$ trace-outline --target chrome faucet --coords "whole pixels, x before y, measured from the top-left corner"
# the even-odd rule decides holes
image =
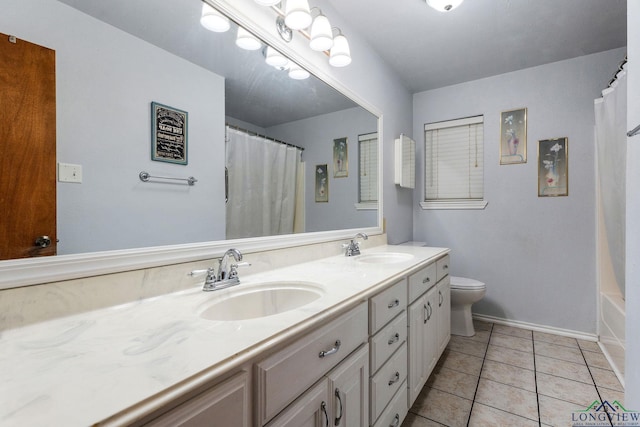
[[[205,273],[206,275],[205,281],[203,287],[203,291],[210,291],[222,289],[230,287],[240,283],[237,271],[238,266],[239,267],[252,265],[247,262],[239,262],[243,259],[241,252],[236,249],[228,249],[219,261],[218,270],[216,275],[214,267],[203,270],[195,270],[188,273],[193,276]],[[229,257],[234,257],[235,263],[229,263]]]
[[[345,256],[353,256],[360,255],[360,250],[359,243],[355,240],[358,238],[365,240],[369,239],[368,238],[367,234],[363,233],[357,233],[354,237],[349,243],[343,243],[343,247],[345,250]]]

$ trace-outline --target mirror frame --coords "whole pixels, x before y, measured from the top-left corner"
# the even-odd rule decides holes
[[[260,6],[249,0],[228,2],[224,0],[205,0],[210,4],[268,44],[277,49],[321,80],[355,102],[378,118],[378,148],[379,152],[378,173],[379,177],[378,196],[378,225],[374,227],[358,228],[241,239],[119,250],[0,261],[0,290],[128,271],[210,259],[221,256],[228,248],[233,247],[248,253],[287,248],[351,238],[355,233],[364,232],[370,235],[378,235],[383,233],[383,143],[383,115],[380,110],[347,88],[332,75],[323,71],[308,55],[326,61],[325,54],[310,50],[303,39],[298,35],[288,44],[278,37],[275,27],[276,12],[271,8]],[[241,8],[250,9],[250,19],[248,11]],[[273,27],[271,33],[268,27]]]

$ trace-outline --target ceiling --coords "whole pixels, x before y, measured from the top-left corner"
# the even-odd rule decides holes
[[[327,0],[333,7],[378,53],[397,73],[411,93],[437,88],[612,49],[626,46],[626,0],[466,0],[458,8],[446,13],[435,11],[422,0],[395,0],[388,2],[377,0]],[[353,60],[357,61],[358,52],[352,49]]]

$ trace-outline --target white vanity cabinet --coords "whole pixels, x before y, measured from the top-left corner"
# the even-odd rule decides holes
[[[340,401],[345,415],[349,411],[349,417],[357,417],[362,408],[357,409],[358,403],[366,410],[368,398],[365,379],[368,378],[368,352],[367,337],[368,310],[366,302],[361,304],[327,324],[283,348],[255,365],[256,389],[255,398],[257,425],[304,425],[308,422],[320,422],[324,427],[326,419],[333,420],[340,414]],[[365,382],[359,385],[350,384],[352,380]],[[366,344],[355,353],[353,352],[364,344]],[[340,399],[335,393],[338,388]]]
[[[249,375],[245,372],[241,372],[182,404],[148,423],[144,426],[155,427],[208,427],[213,425],[245,427],[250,427],[250,398]]]

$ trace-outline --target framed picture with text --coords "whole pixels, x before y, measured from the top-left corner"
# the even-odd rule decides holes
[[[188,113],[184,111],[155,102],[151,102],[151,108],[152,160],[167,162],[185,165],[188,163],[187,155],[188,133]]]

